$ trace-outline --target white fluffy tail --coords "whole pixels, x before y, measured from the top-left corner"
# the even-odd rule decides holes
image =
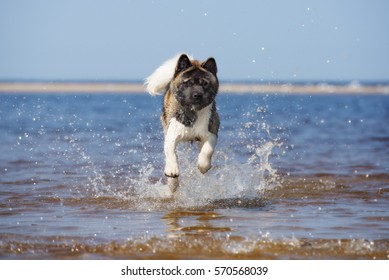
[[[179,58],[182,54],[177,54],[172,58],[166,61],[159,67],[149,76],[145,80],[144,84],[148,93],[152,95],[159,95],[165,92],[168,86],[174,75],[177,62]],[[191,56],[187,56],[192,60],[193,59]]]

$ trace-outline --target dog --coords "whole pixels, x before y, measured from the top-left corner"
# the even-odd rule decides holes
[[[184,141],[199,141],[199,154],[197,162],[197,166],[200,172],[204,174],[211,168],[211,160],[217,143],[220,120],[216,108],[215,98],[218,92],[219,84],[217,76],[217,67],[215,59],[211,57],[202,62],[196,60],[186,54],[182,54],[174,57],[164,63],[151,74],[145,81],[146,90],[152,95],[164,94],[163,107],[162,113],[160,118],[164,133],[164,146],[165,164],[164,173],[167,178],[168,185],[173,195],[179,186],[179,182],[178,178],[180,174],[179,169],[176,151],[177,144]]]

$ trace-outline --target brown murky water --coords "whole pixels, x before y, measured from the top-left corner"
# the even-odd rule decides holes
[[[223,123],[213,169],[205,176],[195,170],[196,149],[185,144],[178,152],[182,171],[181,186],[175,198],[167,199],[159,197],[164,188],[162,146],[162,137],[158,121],[159,101],[138,95],[124,96],[0,95],[0,133],[1,137],[0,180],[0,258],[5,259],[297,259],[389,259],[389,128],[383,124],[389,119],[389,98],[384,96],[310,97],[298,96],[220,96],[219,105]]]

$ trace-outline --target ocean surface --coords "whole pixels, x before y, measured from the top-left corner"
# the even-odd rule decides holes
[[[216,99],[222,123],[212,169],[204,176],[196,168],[197,144],[184,143],[179,146],[180,178],[181,185],[174,199],[165,199],[162,194],[166,183],[163,174],[163,134],[159,120],[162,98],[138,94],[0,94],[0,259],[302,259],[389,259],[389,95],[336,95],[228,94],[221,92]]]

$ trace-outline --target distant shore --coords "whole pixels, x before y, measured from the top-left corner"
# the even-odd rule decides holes
[[[341,85],[335,84],[313,84],[309,83],[305,84],[283,83],[279,84],[265,83],[225,83],[221,82],[219,91],[222,93],[237,94],[244,94],[248,93],[255,94],[342,94],[380,94],[389,95],[389,84],[381,85],[368,85],[353,83]],[[91,93],[114,93],[129,94],[144,93],[145,89],[142,83],[108,82],[0,82],[0,93]]]

